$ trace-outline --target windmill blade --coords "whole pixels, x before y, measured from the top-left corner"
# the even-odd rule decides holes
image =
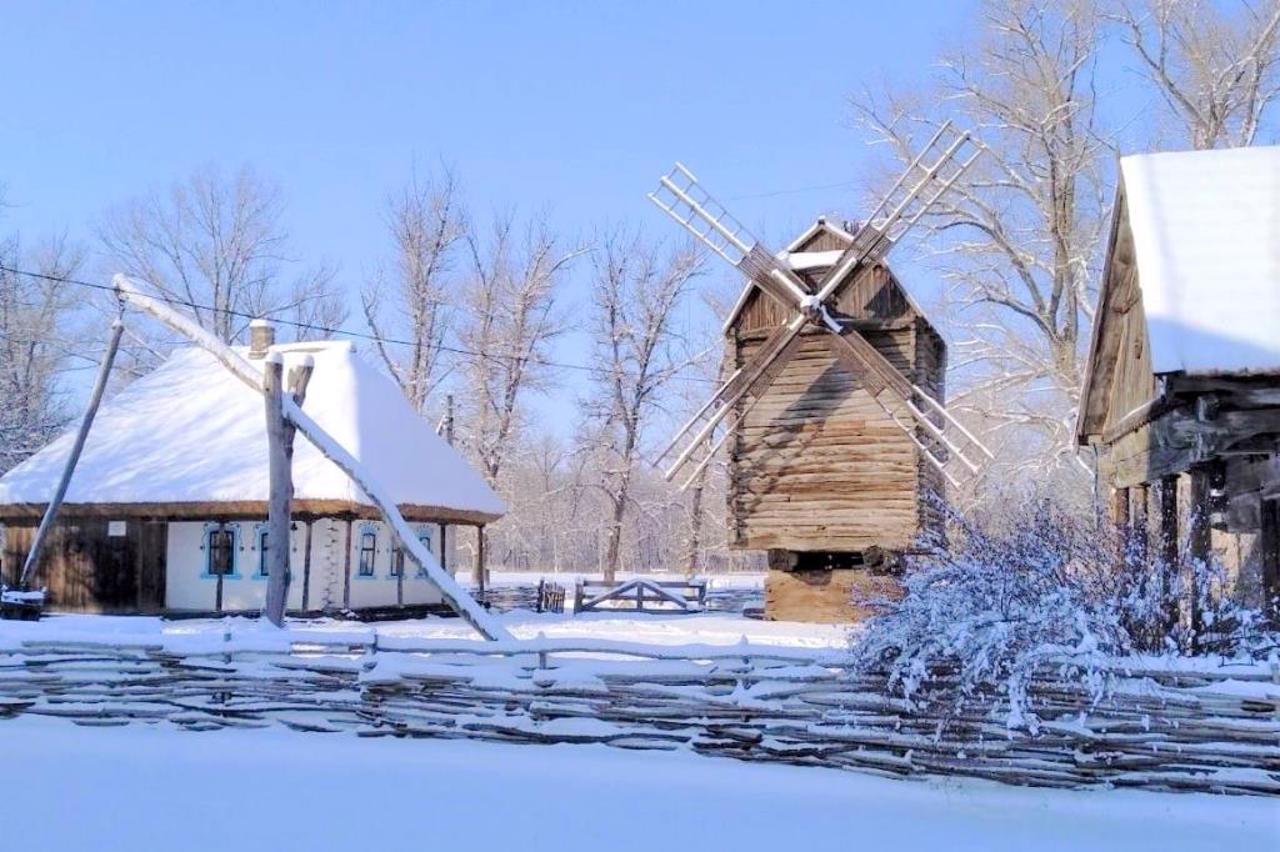
[[[866,225],[858,231],[854,240],[828,272],[818,290],[817,299],[823,302],[859,266],[870,258],[882,256],[939,201],[981,154],[982,149],[967,131],[958,130],[947,120],[908,166],[869,214]]]
[[[961,461],[975,475],[980,469],[980,465],[968,457],[961,446],[948,438],[944,432],[914,400],[918,398],[928,400],[927,406],[942,416],[946,423],[957,428],[965,437],[967,444],[978,450],[989,459],[995,457],[979,440],[923,389],[913,383],[899,371],[851,325],[842,333],[832,332],[828,342],[832,352],[863,384],[873,398],[880,402],[879,397],[885,388],[891,388],[904,404],[912,419],[914,426],[902,422],[890,411],[896,424],[915,439],[915,426],[922,428],[934,442]],[[930,460],[936,463],[941,461],[930,453]]]
[[[663,475],[669,482],[692,457],[698,448],[714,434],[716,428],[734,407],[750,392],[758,398],[798,348],[800,330],[808,323],[803,314],[797,314],[788,324],[778,327],[748,361],[717,392],[718,407],[711,411],[707,405],[701,410],[705,417],[692,419],[674,438],[664,456],[701,420],[701,426]]]
[[[660,178],[658,188],[648,196],[652,202],[683,226],[697,239],[744,274],[750,280],[785,306],[796,308],[810,296],[808,288],[796,274],[781,264],[740,221],[702,187],[695,176],[678,161],[668,174]]]

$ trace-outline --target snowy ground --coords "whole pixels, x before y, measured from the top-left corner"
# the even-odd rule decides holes
[[[89,729],[54,720],[25,718],[0,723],[5,771],[0,777],[0,845],[7,850],[87,850],[238,850],[396,850],[465,845],[470,849],[640,850],[857,850],[1037,850],[1160,850],[1274,849],[1280,833],[1280,809],[1269,799],[1115,791],[1065,792],[952,781],[912,782],[810,768],[710,760],[686,753],[625,752],[596,746],[513,746],[460,741],[364,739],[344,734],[306,734],[277,729],[192,733],[149,727]]]

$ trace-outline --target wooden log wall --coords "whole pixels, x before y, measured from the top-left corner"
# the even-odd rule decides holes
[[[492,643],[376,638],[371,644],[330,634],[289,641],[285,632],[248,638],[227,633],[221,644],[201,635],[108,641],[34,636],[0,641],[0,718],[27,715],[65,718],[89,726],[147,723],[197,730],[283,725],[300,731],[353,732],[361,736],[465,738],[520,743],[599,743],[634,749],[682,749],[745,760],[824,766],[895,776],[958,775],[1018,784],[1057,787],[1114,786],[1280,796],[1280,688],[1265,667],[1118,666],[1116,688],[1099,703],[1081,686],[1060,681],[1048,665],[1031,684],[1032,706],[1043,722],[1035,733],[1007,728],[1000,700],[974,701],[961,708],[907,702],[889,695],[884,675],[851,673],[833,656],[749,645],[657,648],[618,642],[567,640]]]
[[[730,442],[730,484],[728,496],[732,544],[741,548],[855,553],[873,546],[895,551],[910,547],[927,525],[941,524],[936,498],[943,488],[941,476],[828,349],[827,332],[809,328],[758,400],[749,398],[738,406],[745,416]],[[836,294],[835,305],[895,367],[938,398],[944,398],[945,343],[915,309],[886,265],[864,268]],[[734,367],[741,366],[757,352],[769,332],[792,318],[792,312],[756,291],[748,299],[733,328],[729,356]],[[822,229],[799,250],[826,251],[845,247],[839,236]],[[897,409],[904,423],[911,418],[889,391],[880,398]],[[825,269],[799,273],[816,290]]]
[[[33,584],[49,590],[49,608],[53,610],[113,613],[158,612],[164,608],[167,541],[166,522],[131,518],[124,522],[124,535],[111,535],[111,520],[99,517],[73,518],[67,517],[55,523],[44,546]],[[34,539],[37,523],[6,523],[3,559],[4,582],[16,585],[22,565]]]

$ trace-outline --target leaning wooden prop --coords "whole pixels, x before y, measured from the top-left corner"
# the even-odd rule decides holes
[[[43,546],[53,525],[68,489],[108,382],[124,327],[122,319],[118,317],[111,326],[111,334],[84,414],[54,494],[47,506],[24,564],[17,586],[11,589],[0,584],[0,617],[34,620],[40,617],[47,599],[47,589],[31,589]]]

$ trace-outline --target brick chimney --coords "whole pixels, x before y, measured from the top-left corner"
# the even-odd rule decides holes
[[[257,360],[265,357],[269,348],[275,343],[275,330],[273,324],[268,320],[259,318],[250,322],[250,345],[248,357]]]

